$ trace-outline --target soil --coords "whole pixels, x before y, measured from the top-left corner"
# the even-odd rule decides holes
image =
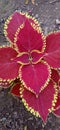
[[[47,121],[45,125],[41,119],[42,118],[37,118],[28,112],[25,108],[23,104],[19,98],[16,98],[9,94],[9,89],[0,89],[0,130],[60,130],[60,118],[57,117],[53,114],[52,113],[48,115]],[[4,36],[3,31],[3,29],[4,23],[7,17],[12,14],[15,10],[24,11],[24,12],[27,11],[33,16],[37,18],[40,23],[44,34],[46,35],[50,32],[53,31],[60,30],[60,0],[36,0],[35,4],[33,5],[30,0],[29,5],[25,5],[25,0],[0,0],[0,45],[4,45],[9,44],[9,43]]]

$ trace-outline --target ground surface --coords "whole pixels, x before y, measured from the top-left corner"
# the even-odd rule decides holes
[[[28,112],[27,112],[20,99],[17,99],[12,96],[13,95],[8,94],[8,89],[6,90],[0,90],[0,130],[60,130],[60,118],[55,117],[53,114],[50,114],[48,117],[46,125],[45,126],[40,118],[39,119],[33,116]],[[10,15],[16,10],[25,11],[29,11],[29,13],[36,17],[39,21],[41,24],[41,26],[45,35],[49,32],[60,29],[60,0],[36,0],[36,1],[35,5],[32,5],[31,2],[27,5],[24,4],[24,0],[0,0],[0,45],[7,44],[9,44],[5,38],[3,34],[3,26],[6,18]]]

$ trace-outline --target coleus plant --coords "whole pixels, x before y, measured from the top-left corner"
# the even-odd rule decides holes
[[[9,87],[12,83],[12,87],[10,93],[18,97],[21,97],[22,101],[27,109],[29,111],[35,115],[35,116],[40,117],[42,118],[44,122],[46,122],[47,116],[50,112],[53,112],[55,115],[60,116],[60,76],[58,70],[60,67],[60,32],[53,32],[49,34],[46,36],[43,35],[40,25],[36,19],[28,15],[28,13],[23,13],[15,11],[14,14],[9,17],[5,23],[4,28],[4,33],[6,37],[11,44],[10,46],[1,47],[0,50],[0,85],[1,85],[6,88],[7,87]]]

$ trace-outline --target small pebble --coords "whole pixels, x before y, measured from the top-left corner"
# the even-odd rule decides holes
[[[42,122],[42,126],[44,129],[45,126]]]
[[[60,31],[60,26],[58,28]]]
[[[39,17],[37,13],[35,16],[37,19]]]
[[[56,19],[56,24],[59,25],[60,25],[60,20],[58,19]]]
[[[25,125],[24,130],[27,130],[27,126],[26,127]]]
[[[3,23],[5,22],[5,19],[2,18],[0,22]]]
[[[0,120],[3,122],[7,121],[6,120],[6,118],[4,117]]]
[[[44,34],[46,35],[48,32],[48,27],[45,27],[45,31]]]
[[[18,115],[17,112],[14,112],[13,114],[13,118],[16,119],[18,119]]]

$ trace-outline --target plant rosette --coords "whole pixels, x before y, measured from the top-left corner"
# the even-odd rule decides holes
[[[40,25],[36,19],[26,13],[17,12],[17,11],[7,19],[4,26],[4,33],[7,39],[11,44],[10,46],[1,47],[0,50],[0,84],[5,83],[5,85],[9,83],[15,82],[10,92],[11,93],[16,96],[18,96],[22,98],[22,101],[27,109],[29,111],[35,115],[35,116],[40,117],[42,118],[45,123],[47,118],[47,117],[50,112],[55,112],[56,108],[55,109],[56,104],[58,104],[60,108],[60,102],[59,104],[57,103],[59,95],[59,89],[58,89],[60,78],[57,68],[58,70],[60,67],[60,32],[53,32],[44,37],[44,33],[43,35]],[[15,81],[19,78],[19,80]],[[9,86],[4,86],[7,87]]]

